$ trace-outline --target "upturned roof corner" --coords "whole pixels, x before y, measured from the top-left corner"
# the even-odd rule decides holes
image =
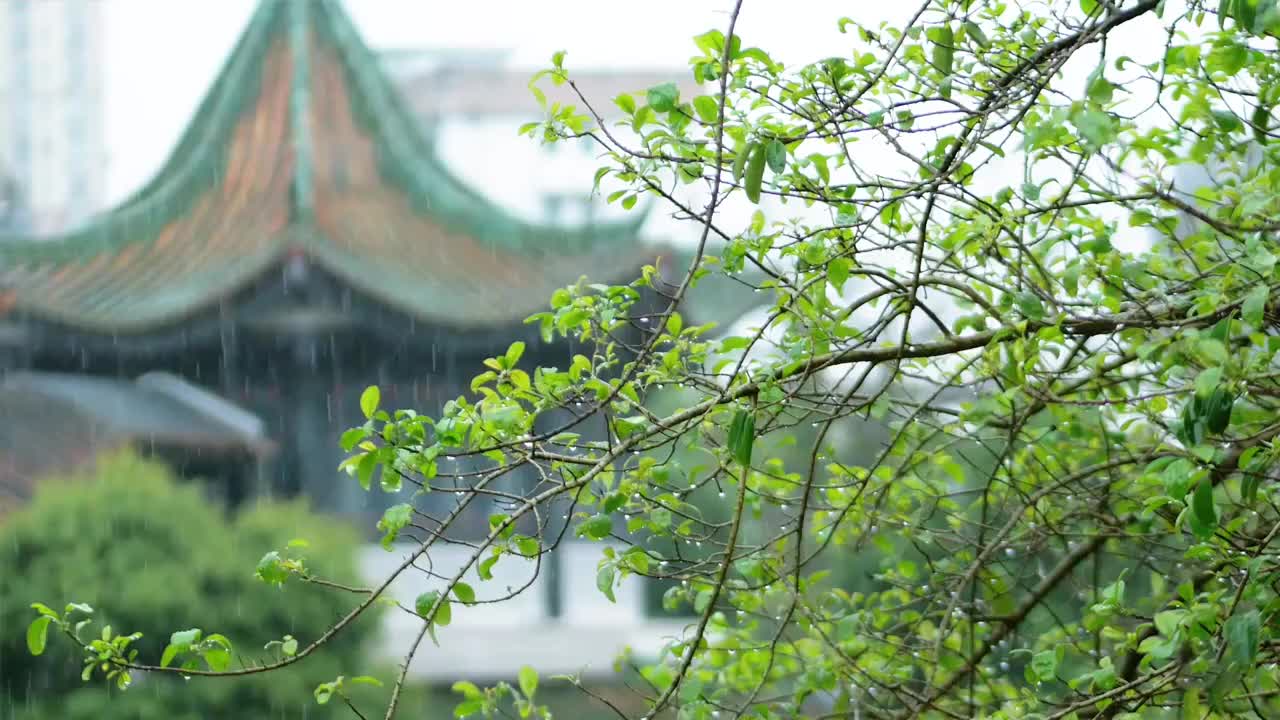
[[[300,236],[311,259],[356,289],[413,316],[452,325],[491,326],[515,322],[544,305],[551,292],[587,273],[607,282],[618,280],[659,254],[637,240],[643,215],[624,221],[569,228],[523,222],[467,186],[449,171],[337,0],[263,0],[174,149],[153,179],[127,200],[77,230],[55,238],[0,240],[0,316],[6,311],[98,333],[144,333],[208,310],[279,264]]]

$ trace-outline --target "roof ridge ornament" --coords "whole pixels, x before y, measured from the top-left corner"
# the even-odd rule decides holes
[[[294,168],[291,191],[291,210],[294,223],[309,223],[314,217],[311,130],[309,108],[311,90],[309,0],[291,0],[288,8],[289,38],[291,57],[292,80],[290,90],[290,132],[294,155]]]

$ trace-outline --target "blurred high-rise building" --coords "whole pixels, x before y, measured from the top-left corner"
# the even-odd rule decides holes
[[[100,209],[104,194],[105,160],[103,97],[103,25],[101,0],[0,0],[0,167],[13,186],[5,226],[11,231],[42,235],[72,228]]]

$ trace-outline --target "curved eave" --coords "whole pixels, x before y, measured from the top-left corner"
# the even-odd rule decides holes
[[[336,0],[319,0],[314,9],[321,40],[334,50],[346,74],[351,93],[352,112],[378,141],[383,177],[410,197],[416,206],[446,226],[497,247],[532,254],[588,251],[595,247],[608,246],[635,240],[647,216],[647,208],[622,221],[600,223],[587,227],[554,227],[522,220],[503,210],[455,176],[437,156],[416,115],[410,110]]]

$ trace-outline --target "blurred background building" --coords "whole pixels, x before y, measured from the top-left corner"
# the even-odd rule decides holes
[[[105,183],[104,104],[103,3],[99,0],[7,0],[0,3],[0,184],[0,227],[13,232],[43,235],[59,232],[81,223],[102,207]]]

